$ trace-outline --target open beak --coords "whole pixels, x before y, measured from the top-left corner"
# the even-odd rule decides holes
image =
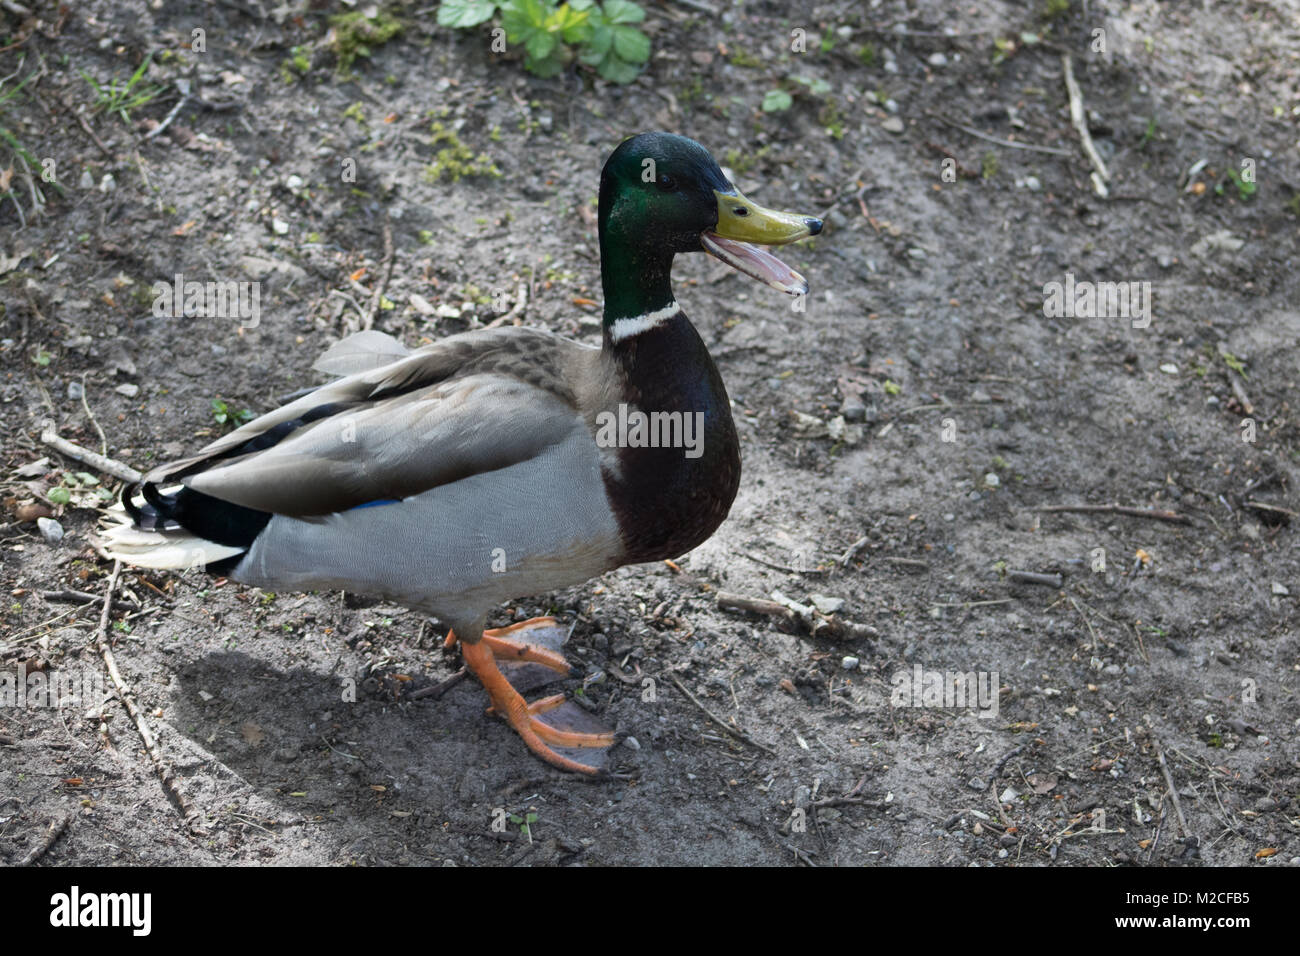
[[[777,258],[756,245],[783,245],[820,233],[823,223],[819,219],[766,209],[750,201],[738,193],[724,193],[714,190],[718,205],[718,221],[714,228],[701,234],[701,242],[705,251],[741,272],[790,295],[807,294],[808,287],[805,278]]]

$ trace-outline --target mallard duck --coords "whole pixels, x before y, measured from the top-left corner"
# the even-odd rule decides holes
[[[742,196],[702,145],[680,135],[647,131],[616,147],[601,173],[598,217],[604,309],[602,345],[588,346],[539,329],[512,327],[468,331],[411,351],[376,330],[356,333],[327,350],[315,368],[339,377],[234,430],[192,456],[157,467],[123,493],[119,514],[101,536],[102,553],[139,567],[203,570],[271,590],[345,589],[393,601],[448,623],[468,668],[488,691],[492,706],[540,758],[564,770],[592,774],[600,768],[556,751],[611,747],[615,734],[571,731],[542,719],[563,700],[562,694],[528,704],[501,672],[497,661],[531,661],[567,675],[566,658],[528,636],[553,625],[547,618],[485,631],[488,614],[505,601],[571,586],[620,566],[675,557],[704,542],[727,516],[741,480],[739,450],[725,386],[698,333],[674,299],[670,278],[674,255],[704,251],[787,294],[806,293],[805,279],[756,245],[784,245],[821,232],[821,220],[764,209]]]

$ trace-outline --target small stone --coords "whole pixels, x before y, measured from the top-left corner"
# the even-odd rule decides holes
[[[860,663],[860,659],[852,656],[846,656],[842,658],[841,665],[843,670],[849,671],[856,670]]]
[[[133,383],[124,383],[115,387],[115,392],[129,398],[133,398],[137,396],[140,390],[138,385]]]
[[[64,538],[64,530],[60,523],[53,519],[45,517],[38,517],[37,522],[38,528],[43,538],[51,545],[57,544]]]
[[[996,488],[1000,486],[1000,477],[995,473],[989,472],[984,477],[984,482],[986,487],[992,488]]]
[[[902,119],[896,116],[890,116],[881,123],[881,127],[884,131],[895,134],[901,134],[904,130],[904,123]]]
[[[1002,793],[999,798],[999,802],[1004,804],[1013,802],[1018,798],[1019,793],[1011,787],[1007,787]]]
[[[93,189],[95,184],[94,179],[89,170],[83,170],[78,182],[78,187],[83,190]]]
[[[639,742],[634,736],[629,736],[623,739],[623,744],[630,749],[634,751],[638,751],[642,748]]]
[[[883,105],[887,112],[894,114],[898,114],[900,107],[896,100],[889,98],[884,101]]]
[[[1178,375],[1178,368],[1176,364],[1170,363],[1166,363],[1159,366],[1160,371],[1166,374],[1174,375]]]
[[[829,615],[836,613],[842,608],[845,602],[844,599],[825,595],[818,593],[810,595],[809,600],[818,611],[824,614]]]
[[[1279,582],[1272,582],[1271,589],[1272,594],[1282,596],[1289,595],[1289,591],[1286,586]]]
[[[68,382],[67,391],[67,395],[70,400],[79,401],[84,397],[84,386],[78,381]]]
[[[967,784],[970,789],[976,791],[980,791],[984,790],[987,783],[978,777],[972,777]]]
[[[299,176],[295,175],[291,175],[286,178],[285,183],[286,187],[292,191],[297,191],[303,188],[305,184],[304,180]]]
[[[272,230],[278,235],[286,235],[289,231],[290,228],[288,223],[281,219],[275,218],[272,222]]]
[[[907,250],[907,255],[911,258],[918,261],[924,260],[927,258],[927,254],[924,249],[917,247],[912,247]]]
[[[844,401],[840,408],[840,415],[844,418],[846,422],[855,423],[859,423],[864,421],[866,416],[866,407],[862,400],[855,398],[851,398]]]
[[[1031,175],[1026,177],[1024,181],[1025,187],[1031,191],[1036,192],[1040,191],[1042,187],[1041,181],[1036,177]]]
[[[117,187],[116,181],[112,174],[108,173],[103,176],[98,187],[100,192],[106,194],[115,190]]]
[[[930,66],[935,67],[945,67],[948,63],[948,59],[944,53],[940,52],[937,52],[930,55],[927,61]]]

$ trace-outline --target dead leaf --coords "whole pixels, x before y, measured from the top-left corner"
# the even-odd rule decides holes
[[[1267,847],[1259,850],[1255,853],[1255,859],[1263,859],[1271,857],[1278,852],[1277,848],[1271,847]]]
[[[1055,774],[1041,773],[1032,773],[1026,778],[1036,794],[1044,795],[1052,791],[1058,785],[1058,778]]]
[[[0,193],[5,193],[9,192],[11,182],[13,177],[14,169],[12,163],[6,170],[0,170]]]
[[[253,746],[259,745],[265,740],[265,735],[261,728],[255,723],[250,721],[242,724],[240,728],[241,735],[245,742]]]

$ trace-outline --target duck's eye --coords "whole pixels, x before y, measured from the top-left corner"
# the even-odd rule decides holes
[[[741,217],[747,216],[749,211],[747,208],[742,206],[743,207],[734,207],[733,212],[736,216]]]
[[[677,183],[674,178],[665,173],[658,176],[657,185],[661,191],[670,192],[677,189]]]

